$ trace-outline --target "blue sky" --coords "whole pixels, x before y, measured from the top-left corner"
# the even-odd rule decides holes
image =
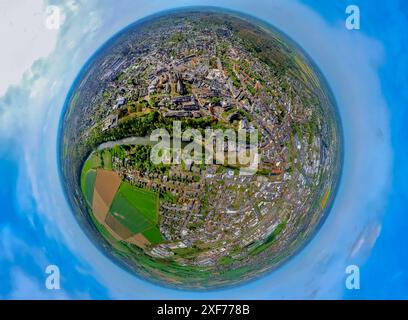
[[[405,249],[407,242],[407,168],[403,166],[407,159],[407,127],[404,120],[407,115],[407,49],[408,8],[402,1],[376,1],[337,1],[333,4],[327,1],[263,1],[259,0],[209,1],[167,1],[161,0],[139,1],[30,1],[24,10],[14,4],[4,5],[8,13],[0,34],[4,43],[9,44],[0,57],[2,73],[0,77],[0,253],[0,298],[78,299],[129,298],[141,299],[152,298],[308,298],[350,298],[408,298],[408,255]],[[88,58],[115,33],[130,23],[149,14],[173,7],[188,5],[220,5],[257,16],[284,31],[305,49],[324,73],[335,95],[344,129],[345,149],[344,173],[334,206],[322,228],[304,250],[278,270],[244,286],[220,291],[197,293],[167,289],[144,282],[116,266],[97,249],[84,234],[68,208],[58,177],[56,152],[58,123],[63,103],[71,84]],[[349,31],[344,27],[345,7],[351,3],[359,5],[361,12],[361,30]],[[62,25],[57,31],[44,28],[45,8],[50,4],[59,6],[63,14]],[[350,291],[345,288],[345,267],[355,263],[361,267],[361,290]],[[49,263],[59,265],[61,272],[61,290],[47,290],[44,285],[46,267]]]

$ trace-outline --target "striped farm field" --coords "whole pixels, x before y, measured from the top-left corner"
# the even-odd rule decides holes
[[[85,197],[89,205],[92,206],[94,190],[97,172],[96,174],[96,170],[90,170],[86,173],[85,178],[85,184],[84,191]]]
[[[92,209],[94,214],[100,223],[104,223],[109,210],[121,183],[121,178],[116,172],[100,169],[97,170],[95,185],[92,204]]]
[[[125,241],[141,248],[151,245],[159,244],[165,241],[162,237],[158,227],[159,201],[158,195],[151,191],[135,187],[126,182],[123,182],[118,173],[112,170],[112,153],[108,150],[103,150],[92,154],[87,160],[84,165],[81,174],[81,188],[85,199],[92,212],[94,219],[117,241]]]

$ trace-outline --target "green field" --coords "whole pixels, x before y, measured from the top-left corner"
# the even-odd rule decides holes
[[[163,239],[159,230],[157,227],[153,227],[153,228],[146,230],[143,234],[149,241],[150,243],[154,244],[158,244],[164,242],[164,239]]]
[[[140,188],[134,187],[128,183],[123,182],[120,187],[119,192],[136,208],[149,220],[154,222],[154,224],[158,224],[158,197],[154,192]]]
[[[157,244],[164,241],[157,226],[158,220],[158,196],[153,192],[131,186],[129,183],[123,182],[115,196],[111,206],[109,214],[113,215],[114,218],[134,234],[141,233],[153,244]],[[92,207],[94,189],[96,178],[96,169],[101,168],[108,170],[112,170],[112,154],[107,150],[93,153],[85,163],[81,173],[81,189],[89,206]]]
[[[225,265],[223,266],[227,265],[232,264],[235,260],[229,256],[226,256],[222,257],[219,261],[220,265]]]
[[[88,171],[92,170],[90,169],[95,169],[100,167],[101,163],[99,158],[96,154],[92,154],[85,163],[82,169],[81,174],[81,189],[83,193],[86,197],[87,193],[86,188],[86,178]]]
[[[130,230],[131,232],[135,234],[146,231],[156,225],[158,221],[158,199],[156,194],[150,191],[134,187],[123,181],[114,199],[109,212],[124,226]],[[153,239],[157,238],[153,231],[148,233]]]
[[[101,160],[101,164],[104,169],[108,170],[112,170],[112,156],[110,151],[109,150],[105,150],[100,153]]]
[[[94,189],[96,178],[96,170],[91,169],[86,173],[85,180],[85,190],[84,194],[87,201],[90,206],[92,206],[93,201],[93,197]]]

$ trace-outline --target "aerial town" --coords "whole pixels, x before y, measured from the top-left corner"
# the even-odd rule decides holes
[[[77,105],[76,132],[70,143],[76,142],[77,149],[71,151],[81,163],[82,194],[88,195],[87,204],[96,217],[96,223],[112,234],[116,240],[149,257],[154,261],[170,261],[180,266],[227,274],[233,269],[250,271],[267,268],[271,260],[277,264],[293,252],[300,239],[310,233],[321,219],[335,187],[332,179],[337,174],[335,125],[323,117],[324,104],[328,104],[318,90],[319,79],[315,77],[310,66],[271,35],[241,20],[225,23],[223,19],[210,23],[204,17],[194,16],[189,17],[177,16],[168,24],[167,17],[159,19],[128,38],[122,39],[120,49],[99,59],[91,71],[97,68],[92,81],[86,78],[80,84],[81,92],[70,101]],[[150,155],[153,144],[148,138],[153,129],[166,128],[171,134],[174,121],[180,121],[183,129],[195,129],[203,133],[206,128],[237,131],[244,130],[259,137],[257,149],[260,156],[257,173],[249,175],[240,174],[241,165],[228,163],[156,164],[152,163]],[[136,226],[116,202],[124,184],[137,190],[150,193],[157,203],[156,216],[145,226]],[[103,171],[113,172],[120,183],[105,206],[111,208],[100,216],[95,196],[102,180]],[[98,94],[82,98],[82,91],[90,87]],[[128,200],[143,214],[143,204],[138,208],[137,200]],[[257,50],[269,40],[268,52]],[[177,282],[166,273],[165,280]],[[225,151],[229,148],[226,140]],[[88,102],[80,104],[81,99]]]

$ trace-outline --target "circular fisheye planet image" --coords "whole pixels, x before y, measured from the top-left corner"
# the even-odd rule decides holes
[[[205,290],[241,284],[276,269],[301,249],[315,234],[332,207],[340,177],[342,160],[342,133],[334,99],[324,77],[304,51],[285,35],[268,24],[240,13],[210,8],[191,8],[163,12],[136,22],[115,35],[96,52],[80,72],[68,95],[60,124],[59,155],[61,179],[67,198],[80,225],[95,244],[118,265],[137,276],[155,283],[180,289]]]

